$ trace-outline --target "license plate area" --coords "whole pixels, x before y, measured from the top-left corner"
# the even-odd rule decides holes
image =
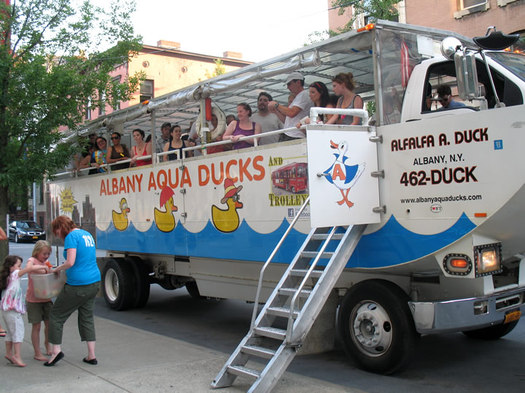
[[[521,311],[519,310],[514,310],[516,311],[511,311],[507,313],[506,312],[505,318],[503,323],[505,324],[519,320],[521,316]]]

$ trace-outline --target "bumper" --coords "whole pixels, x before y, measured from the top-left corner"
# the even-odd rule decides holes
[[[463,331],[482,328],[500,324],[504,322],[506,314],[518,310],[525,313],[525,288],[517,288],[519,289],[508,290],[484,297],[453,300],[441,302],[408,302],[413,315],[416,329],[419,333],[440,333],[458,331]]]
[[[46,239],[46,235],[44,234],[23,234],[25,235],[19,234],[19,239],[22,241],[31,241],[44,240]]]

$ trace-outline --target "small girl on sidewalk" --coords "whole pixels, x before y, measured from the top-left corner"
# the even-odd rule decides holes
[[[49,299],[41,299],[36,297],[34,293],[34,286],[32,276],[35,274],[42,274],[49,273],[51,265],[48,259],[51,253],[51,246],[46,240],[38,240],[35,244],[32,255],[27,262],[32,264],[36,270],[29,274],[26,298],[26,302],[28,322],[32,324],[31,339],[34,350],[34,360],[45,361],[49,359],[41,353],[40,344],[40,336],[41,324],[42,320],[44,323],[45,351],[47,355],[51,355],[51,349],[48,341],[49,315],[53,302]]]
[[[26,367],[21,358],[21,346],[24,336],[24,324],[22,316],[26,310],[24,299],[24,295],[20,283],[20,277],[27,273],[31,272],[35,269],[30,261],[25,268],[21,270],[22,258],[15,255],[8,255],[5,259],[0,274],[0,287],[3,291],[0,303],[0,310],[2,310],[3,318],[6,326],[7,334],[5,339],[6,351],[5,358],[13,364],[19,367]]]

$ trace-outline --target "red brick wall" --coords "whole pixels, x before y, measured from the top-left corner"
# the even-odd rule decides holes
[[[520,0],[510,3],[503,7],[498,6],[498,0],[489,0],[490,7],[487,11],[481,12],[475,12],[457,19],[453,16],[458,9],[458,0],[405,0],[406,8],[406,17],[407,23],[411,24],[420,25],[454,31],[470,37],[482,35],[485,35],[488,26],[495,25],[497,29],[507,33],[513,33],[521,30],[525,30],[525,0]]]

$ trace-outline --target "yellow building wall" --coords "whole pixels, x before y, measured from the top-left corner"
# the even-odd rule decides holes
[[[146,79],[153,80],[154,92],[154,97],[158,97],[209,78],[213,76],[216,69],[214,58],[204,59],[193,59],[188,56],[172,56],[164,54],[162,55],[151,53],[141,53],[129,63],[129,75],[143,71],[146,75]],[[237,69],[242,65],[250,64],[247,61],[238,66],[224,64],[225,73]],[[139,92],[137,92],[130,101],[128,105],[133,105],[139,103]],[[223,59],[225,64],[229,60]]]

